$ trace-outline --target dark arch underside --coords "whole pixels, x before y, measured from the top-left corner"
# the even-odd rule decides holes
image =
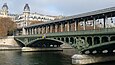
[[[62,43],[63,45],[63,43],[56,40],[48,39],[39,39],[41,40],[36,40],[33,42],[27,45],[29,47],[50,47],[51,45],[55,46],[53,45],[57,45],[57,47],[61,45]]]

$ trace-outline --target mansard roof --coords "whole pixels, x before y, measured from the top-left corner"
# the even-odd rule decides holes
[[[28,4],[27,3],[24,7],[24,11],[28,11],[29,13],[30,9],[30,8]]]
[[[4,3],[3,7],[2,5],[2,10],[8,10],[8,8],[7,3]]]

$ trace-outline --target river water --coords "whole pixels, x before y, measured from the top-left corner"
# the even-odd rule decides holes
[[[60,51],[56,52],[28,52],[14,51],[0,51],[0,65],[71,65],[71,56],[63,54],[63,52],[58,52]]]
[[[67,55],[65,53],[61,52],[28,52],[14,51],[0,51],[0,65],[72,65],[71,62],[71,55],[73,54]],[[90,65],[115,65],[115,63],[113,62],[109,62],[105,63],[93,64]],[[67,54],[69,52],[70,53],[73,51],[66,51]]]

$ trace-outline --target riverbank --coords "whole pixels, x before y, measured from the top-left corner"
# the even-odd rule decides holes
[[[22,48],[23,47],[16,46],[4,45],[0,45],[0,51],[5,50],[21,50]]]
[[[19,43],[18,42],[14,40],[14,36],[9,36],[5,37],[0,37],[0,48],[1,46],[8,47],[6,46],[11,47],[20,47]]]
[[[7,36],[5,37],[0,37],[0,50],[21,50],[23,48],[18,44],[19,43],[15,41],[13,36]]]

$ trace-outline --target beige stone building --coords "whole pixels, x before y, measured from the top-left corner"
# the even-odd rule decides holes
[[[33,13],[30,12],[30,8],[28,4],[25,4],[24,8],[23,9],[23,13],[21,14],[10,14],[8,8],[9,10],[7,3],[4,3],[0,11],[0,17],[8,17],[12,18],[12,19],[15,23],[16,21],[17,27],[22,27],[27,26],[31,24],[31,21],[37,21],[48,22],[54,20],[63,18],[63,16],[55,16],[45,15],[38,13],[37,12]]]

